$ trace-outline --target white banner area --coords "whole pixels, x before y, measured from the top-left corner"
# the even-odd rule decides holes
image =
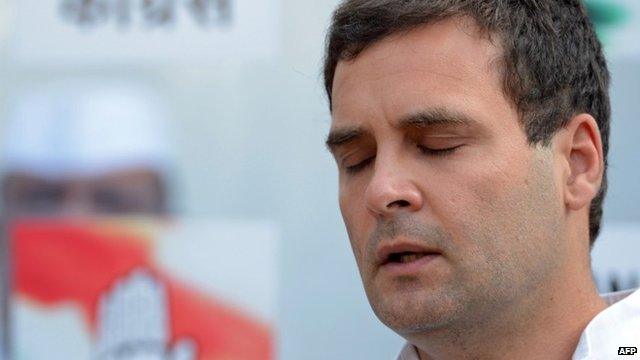
[[[598,287],[601,292],[605,292],[632,288],[636,288],[640,286],[640,223],[604,223],[601,234],[596,241],[592,253],[592,267]]]
[[[151,64],[184,64],[203,63],[208,65],[231,64],[272,58],[278,52],[277,16],[279,12],[277,0],[45,0],[15,0],[15,24],[10,43],[10,53],[14,61],[21,64],[50,65],[84,65],[130,63]]]

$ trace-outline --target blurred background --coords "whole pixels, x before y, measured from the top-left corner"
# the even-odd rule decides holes
[[[278,229],[275,329],[275,353],[277,359],[393,359],[404,341],[377,321],[366,300],[337,205],[337,176],[333,160],[323,145],[330,123],[321,77],[324,34],[337,0],[0,0],[0,151],[4,216],[57,212],[68,215],[134,213],[222,221],[266,221]],[[637,287],[640,253],[640,170],[636,167],[640,154],[638,111],[640,74],[640,2],[634,0],[588,1],[589,11],[605,44],[612,77],[611,97],[613,107],[608,195],[606,201],[604,231],[594,250],[594,271],[601,291]],[[110,186],[95,187],[96,181]]]

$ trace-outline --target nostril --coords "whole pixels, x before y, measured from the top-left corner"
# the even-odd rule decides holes
[[[391,208],[395,206],[400,207],[409,207],[410,205],[411,204],[407,201],[405,200],[396,200],[387,205],[388,208]]]

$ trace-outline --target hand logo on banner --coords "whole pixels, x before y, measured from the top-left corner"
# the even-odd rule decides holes
[[[207,359],[272,360],[272,333],[268,325],[207,293],[174,278],[157,265],[153,256],[153,240],[125,227],[119,228],[114,224],[107,226],[82,222],[70,223],[50,222],[46,220],[16,223],[12,228],[13,255],[15,260],[14,279],[14,301],[28,300],[27,304],[34,304],[41,308],[54,307],[63,304],[72,304],[81,310],[86,322],[86,328],[93,337],[93,359],[98,360],[184,360]]]
[[[110,290],[102,295],[98,305],[96,360],[195,360],[197,355],[196,344],[192,339],[186,338],[178,339],[173,346],[169,349],[170,329],[170,318],[168,314],[167,291],[164,285],[144,269],[136,269],[129,275],[116,281]]]

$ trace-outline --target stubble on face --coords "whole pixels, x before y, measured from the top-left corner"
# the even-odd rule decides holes
[[[501,323],[513,317],[526,316],[528,312],[535,311],[535,300],[541,288],[562,262],[562,245],[557,238],[560,214],[554,209],[555,193],[550,150],[532,147],[532,162],[524,182],[507,190],[497,188],[488,180],[474,189],[477,201],[468,203],[457,212],[458,216],[445,222],[456,224],[462,231],[451,232],[441,225],[421,219],[413,214],[406,214],[379,222],[367,240],[364,259],[357,259],[366,293],[373,310],[383,323],[400,334],[407,335],[444,330],[462,335],[487,326],[491,321]],[[422,273],[418,276],[384,277],[367,259],[374,259],[376,246],[383,240],[405,237],[441,251],[442,255],[428,273]]]

